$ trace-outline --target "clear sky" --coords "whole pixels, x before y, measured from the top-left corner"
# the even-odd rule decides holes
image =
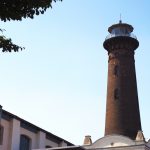
[[[63,2],[53,3],[53,9],[48,9],[44,15],[37,16],[34,20],[28,19],[18,22],[11,22],[1,23],[0,27],[6,29],[5,35],[12,38],[16,44],[26,47],[26,50],[18,53],[0,53],[0,103],[4,109],[18,116],[75,144],[82,145],[83,141],[85,135],[91,135],[93,142],[104,135],[107,76],[107,64],[108,60],[107,53],[103,47],[104,40],[108,33],[107,28],[114,23],[118,23],[120,14],[122,14],[122,21],[130,24],[134,26],[134,33],[138,38],[140,45],[135,54],[139,101],[140,103],[142,126],[146,139],[150,139],[150,132],[149,128],[150,124],[149,116],[150,112],[150,94],[149,90],[150,76],[150,68],[149,70],[150,61],[149,57],[150,53],[149,45],[150,37],[150,22],[149,18],[150,14],[150,0],[73,0],[63,0]]]

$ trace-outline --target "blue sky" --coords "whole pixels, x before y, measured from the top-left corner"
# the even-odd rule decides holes
[[[0,27],[6,29],[5,35],[12,38],[14,42],[21,46],[25,46],[26,50],[18,53],[1,53],[0,58],[0,103],[4,109],[21,117],[75,144],[82,145],[84,136],[88,134],[92,136],[93,142],[104,135],[106,97],[107,77],[107,53],[103,47],[104,40],[108,33],[107,28],[114,23],[117,23],[121,12],[122,16],[122,21],[130,24],[134,26],[134,31],[140,43],[140,45],[135,54],[138,89],[142,124],[143,129],[146,139],[150,139],[150,132],[149,128],[150,124],[149,116],[149,103],[150,91],[149,93],[150,72],[149,65],[150,63],[149,54],[150,56],[149,45],[150,38],[149,33],[150,20],[149,22],[149,10],[150,2],[146,0],[141,1],[137,0],[115,0],[111,1],[105,0],[63,0],[63,2],[53,3],[53,9],[48,9],[44,15],[37,16],[34,20],[28,19],[18,22],[2,22]]]

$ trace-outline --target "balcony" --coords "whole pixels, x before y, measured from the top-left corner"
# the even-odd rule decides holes
[[[137,37],[132,33],[128,34],[120,33],[118,34],[110,34],[107,36],[106,36],[105,40],[107,40],[111,38],[118,37],[125,37],[123,36],[128,37],[129,37],[133,38],[137,40]]]

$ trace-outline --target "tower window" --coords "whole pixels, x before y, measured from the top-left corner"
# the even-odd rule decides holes
[[[117,65],[115,65],[114,70],[114,75],[118,76],[119,74],[119,66]]]
[[[119,99],[119,89],[115,89],[114,92],[114,99],[117,100]]]
[[[3,139],[4,127],[3,128],[0,124],[0,145],[4,144],[3,143]]]

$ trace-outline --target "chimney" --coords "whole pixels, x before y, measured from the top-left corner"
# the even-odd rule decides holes
[[[86,136],[85,136],[83,145],[91,145],[92,143],[91,137],[92,136],[88,135]]]

